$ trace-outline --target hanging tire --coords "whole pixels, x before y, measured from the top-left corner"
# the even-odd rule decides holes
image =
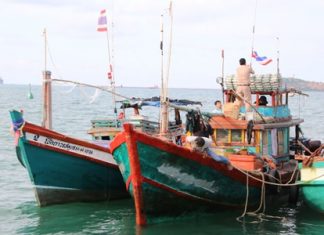
[[[269,179],[268,181],[272,183],[279,183],[278,178],[279,180],[279,174],[277,170],[275,169],[271,169],[268,174],[269,175]],[[273,195],[274,195],[278,194],[280,190],[279,191],[279,187],[277,185],[273,185],[269,184],[267,187],[268,192]]]
[[[294,186],[289,187],[289,198],[288,200],[290,204],[296,205],[298,201],[299,197],[299,186],[296,185]]]
[[[288,198],[289,203],[294,204],[292,205],[296,205],[298,201],[299,197],[299,187],[298,185],[294,185],[294,186],[289,187],[289,200]],[[295,184],[299,179],[300,181],[300,172],[299,170],[295,173],[297,174],[295,178]]]

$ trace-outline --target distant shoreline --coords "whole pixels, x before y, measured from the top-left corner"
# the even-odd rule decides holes
[[[287,87],[288,88],[292,88],[303,91],[318,91],[320,92],[324,91],[324,82],[320,82],[308,81],[296,78],[283,78],[283,86]],[[192,89],[213,90],[221,90],[221,88],[219,84],[214,84],[215,88],[208,88],[198,87],[194,88],[188,87],[171,87],[168,89],[188,89],[188,90]],[[143,87],[137,86],[127,86],[119,85],[115,87],[118,89],[120,88],[137,89],[139,88],[144,89],[158,90],[159,88],[160,87],[144,86]],[[7,84],[1,83],[1,79],[0,81],[0,85],[20,85],[24,86],[30,84]],[[69,85],[59,85],[57,84],[53,86],[71,86]],[[104,87],[108,87],[110,86],[104,85],[99,85],[98,86]],[[41,84],[37,84],[33,85],[32,83],[32,86],[41,86]]]

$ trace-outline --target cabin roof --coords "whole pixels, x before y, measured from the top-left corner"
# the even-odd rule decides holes
[[[209,121],[209,123],[213,129],[246,129],[247,127],[248,122],[245,120],[240,120],[234,119],[230,117],[226,117],[222,115],[220,116],[213,116]],[[256,130],[260,130],[278,128],[294,126],[299,124],[303,122],[303,119],[291,119],[289,120],[277,120],[273,122],[269,123],[255,123],[253,129]]]

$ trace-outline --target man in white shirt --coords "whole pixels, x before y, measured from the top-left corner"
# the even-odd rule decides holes
[[[222,108],[222,104],[220,100],[218,100],[214,102],[215,108],[212,112],[214,114],[223,114]]]
[[[243,102],[245,103],[246,111],[251,111],[251,104],[250,106],[251,101],[251,97],[250,80],[250,74],[254,74],[254,72],[250,65],[246,65],[246,60],[242,57],[239,61],[240,65],[237,69],[236,74],[236,82],[237,86],[236,93],[245,99],[248,102]],[[238,96],[235,102],[236,105],[241,106],[242,100]]]
[[[212,140],[208,138],[204,137],[196,136],[187,136],[186,139],[187,142],[189,142],[193,150],[197,151],[198,152],[205,152],[209,156],[216,161],[224,164],[227,165],[228,169],[231,170],[232,170],[232,166],[227,158],[222,156],[217,155],[217,154],[210,149],[210,148],[212,144]]]

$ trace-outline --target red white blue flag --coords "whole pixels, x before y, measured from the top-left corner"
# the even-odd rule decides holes
[[[262,65],[266,65],[270,63],[271,61],[272,63],[272,59],[268,58],[265,56],[259,56],[256,51],[253,51],[252,53],[252,57],[256,59],[255,60],[261,64]]]
[[[108,28],[107,30],[107,25],[106,10],[101,10],[100,15],[98,19],[98,24],[97,31],[100,32],[107,32]]]

